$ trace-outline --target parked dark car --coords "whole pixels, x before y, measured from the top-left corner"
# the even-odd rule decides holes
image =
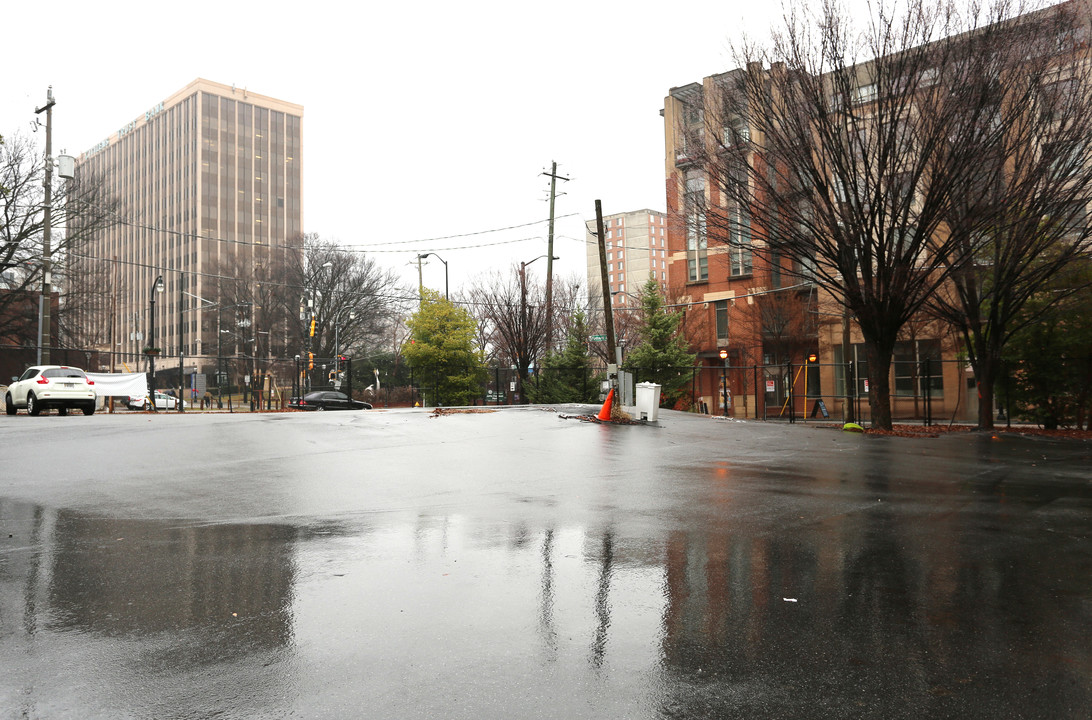
[[[372,409],[372,405],[366,402],[351,399],[344,393],[333,391],[314,391],[300,398],[295,398],[289,403],[289,408],[305,410],[353,410]]]

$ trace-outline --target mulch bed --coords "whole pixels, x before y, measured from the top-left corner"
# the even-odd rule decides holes
[[[498,412],[494,409],[470,408],[448,408],[438,407],[433,410],[431,417],[439,417],[458,414],[484,414]]]
[[[559,414],[560,419],[574,419],[586,422],[601,424],[632,425],[639,425],[646,424],[627,417],[615,417],[608,421],[604,421],[593,415],[569,415]]]
[[[1040,428],[1027,426],[1018,426],[1009,428],[1002,425],[996,427],[988,431],[979,431],[975,426],[961,425],[931,425],[933,426],[896,424],[891,431],[868,428],[864,433],[869,435],[907,437],[939,437],[944,434],[975,432],[1007,433],[1086,440],[1092,440],[1092,431],[1088,430],[1066,429],[1048,430]]]

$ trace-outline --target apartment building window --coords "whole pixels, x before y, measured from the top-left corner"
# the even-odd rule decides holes
[[[704,115],[703,112],[703,106],[698,103],[692,102],[686,104],[684,108],[684,115],[686,124],[691,125],[697,125],[703,122]]]
[[[1064,238],[1075,242],[1081,240],[1084,235],[1089,224],[1090,216],[1088,209],[1083,200],[1078,199],[1058,206],[1052,214],[1052,219],[1065,228]]]
[[[895,381],[895,395],[903,397],[920,397],[928,393],[933,397],[943,397],[943,380],[941,347],[939,339],[924,339],[913,341],[901,341],[896,343],[893,356],[893,365]],[[929,376],[924,375],[928,370]]]
[[[855,381],[855,396],[860,397],[867,397],[868,391],[867,383],[868,375],[868,363],[866,357],[866,350],[863,344],[855,343],[850,346],[848,361],[844,359],[843,346],[839,344],[833,347],[833,361],[835,365],[835,394],[841,397],[847,396],[847,385],[846,381],[847,369],[847,363],[853,363],[853,377]]]
[[[729,209],[729,244],[730,276],[750,275],[753,271],[752,260],[751,235],[749,214],[737,206]]]
[[[1084,164],[1085,147],[1083,142],[1057,142],[1046,144],[1043,151],[1049,162],[1049,172],[1053,175],[1064,177],[1072,176],[1077,169]]]
[[[1075,94],[1080,92],[1078,83],[1075,78],[1067,78],[1062,80],[1043,85],[1040,92],[1042,104],[1045,112],[1052,116],[1059,117],[1069,113],[1079,95]]]
[[[744,144],[750,140],[749,127],[748,123],[745,118],[739,115],[732,115],[724,129],[724,145],[727,147],[732,147],[739,144]]]
[[[688,171],[686,178],[684,204],[686,224],[688,280],[692,282],[708,280],[708,262],[705,208],[704,179],[695,173]]]
[[[718,341],[727,341],[729,337],[728,300],[721,300],[714,303],[715,311],[716,336]]]
[[[856,87],[854,91],[854,103],[859,104],[870,102],[876,100],[878,96],[877,87],[875,84],[867,84]]]

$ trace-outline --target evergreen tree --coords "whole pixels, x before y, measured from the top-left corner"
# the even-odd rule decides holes
[[[453,304],[435,291],[422,288],[420,308],[406,321],[412,334],[410,343],[403,350],[407,362],[414,371],[416,383],[432,394],[427,400],[436,405],[468,405],[481,395],[486,376],[481,350],[476,343],[476,323],[468,311]]]
[[[1045,291],[1032,298],[1023,311],[1024,326],[1010,338],[1005,347],[1004,360],[1007,377],[1001,380],[1001,398],[1016,418],[1033,421],[1048,429],[1092,426],[1092,263],[1086,260],[1073,263],[1054,278]],[[1052,296],[1081,287],[1058,303]]]
[[[650,278],[640,290],[642,325],[638,333],[640,341],[637,347],[630,351],[623,364],[623,369],[635,373],[637,382],[651,382],[661,385],[661,406],[673,407],[685,392],[693,376],[693,367],[696,355],[689,352],[684,337],[678,332],[682,316],[681,312],[667,312],[664,307],[664,299],[657,281]]]
[[[588,351],[587,340],[589,331],[585,314],[578,310],[572,317],[565,346],[560,352],[551,352],[543,360],[535,383],[528,386],[528,397],[532,403],[589,403],[598,401],[601,377],[592,369],[592,359]]]

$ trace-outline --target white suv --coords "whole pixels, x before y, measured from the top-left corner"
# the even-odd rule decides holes
[[[88,378],[82,370],[74,367],[47,365],[30,367],[19,378],[14,378],[5,395],[5,410],[8,415],[15,415],[18,408],[25,408],[29,415],[38,416],[44,408],[56,407],[59,415],[66,415],[69,409],[80,408],[85,415],[93,415],[96,405],[96,395],[93,388],[94,382]]]

